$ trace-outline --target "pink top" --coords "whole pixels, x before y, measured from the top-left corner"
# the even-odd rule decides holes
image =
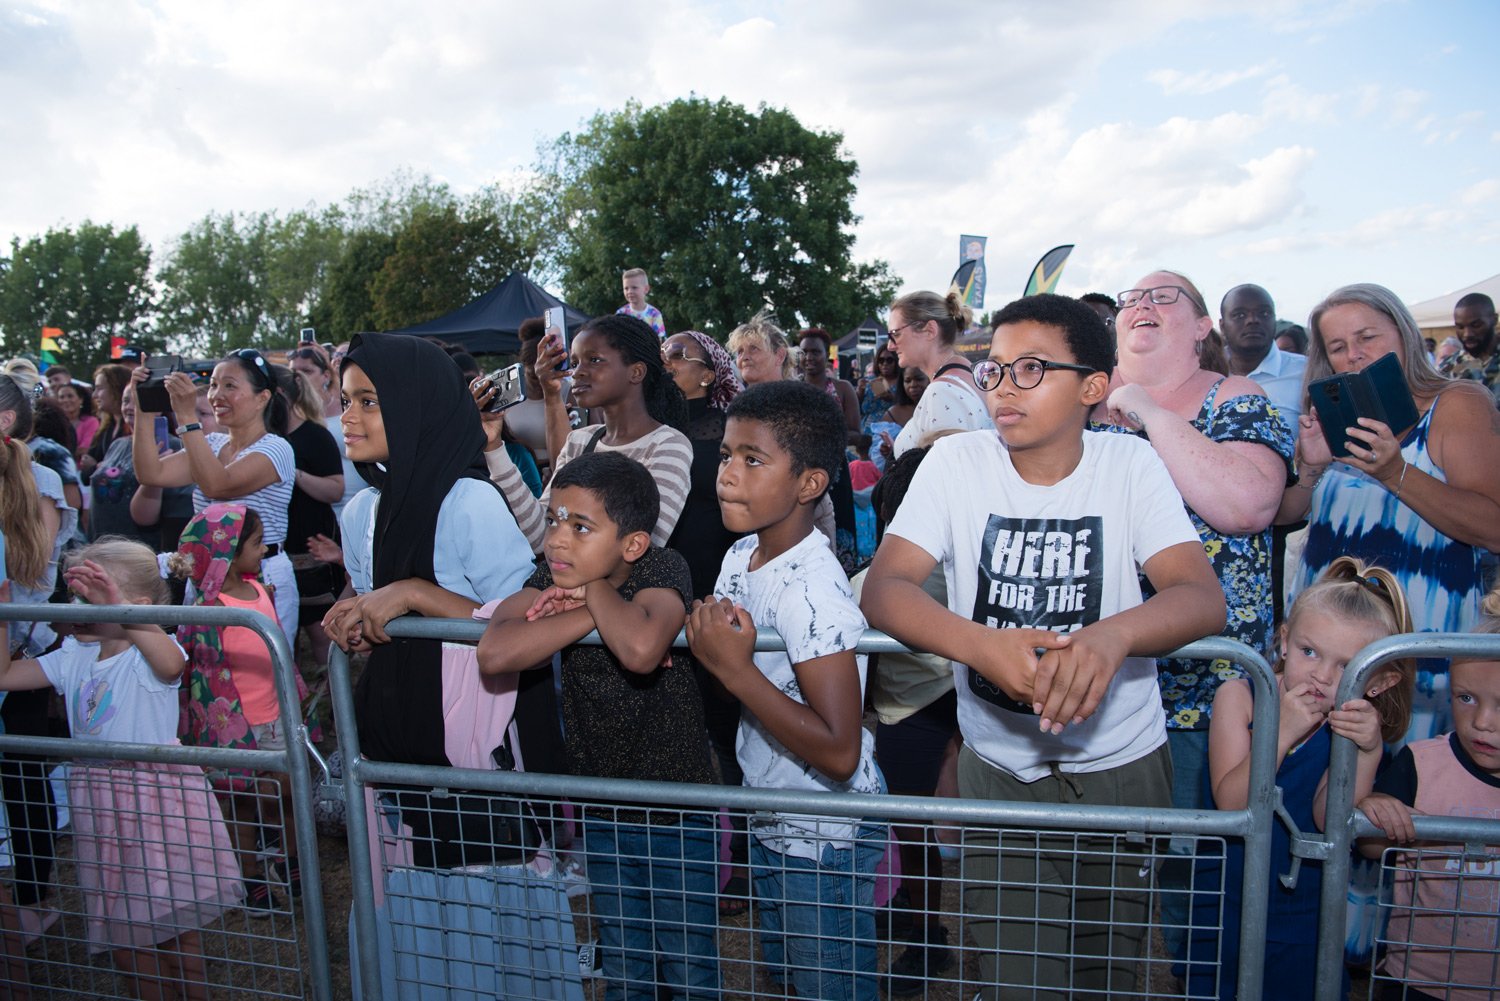
[[[874,462],[869,460],[856,460],[849,463],[851,485],[854,490],[862,490],[874,485],[881,477],[881,472]]]
[[[100,426],[100,420],[94,415],[84,415],[74,425],[75,432],[77,437],[77,452],[80,454],[88,450]]]
[[[253,726],[265,724],[279,719],[280,712],[270,654],[265,641],[247,627],[227,627],[221,632],[225,662],[229,665],[240,696],[242,712],[246,721]],[[275,621],[277,617],[272,599],[259,582],[248,580],[258,596],[250,600],[238,600],[221,591],[217,598],[224,607],[249,609],[263,613]]]

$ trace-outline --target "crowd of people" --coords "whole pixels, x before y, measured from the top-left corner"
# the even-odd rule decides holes
[[[11,362],[0,382],[0,514],[10,601],[41,603],[69,593],[104,604],[164,601],[164,576],[186,577],[184,601],[261,609],[323,664],[330,642],[367,657],[354,695],[361,750],[373,760],[494,769],[501,745],[528,769],[618,779],[1143,808],[1245,808],[1254,699],[1234,662],[1160,656],[1205,636],[1236,639],[1279,665],[1278,785],[1298,826],[1321,829],[1332,736],[1357,744],[1356,798],[1393,844],[1413,840],[1412,812],[1500,816],[1500,663],[1395,662],[1372,675],[1360,699],[1334,704],[1344,666],[1373,640],[1414,631],[1500,632],[1494,557],[1500,543],[1500,363],[1493,302],[1467,296],[1454,311],[1461,348],[1438,363],[1407,308],[1385,287],[1355,284],[1331,292],[1296,330],[1279,331],[1271,295],[1250,283],[1227,291],[1217,313],[1185,274],[1154,270],[1117,295],[1023,297],[993,315],[987,356],[975,362],[956,347],[975,319],[954,293],[912,292],[896,300],[869,367],[839,374],[829,333],[813,326],[789,336],[762,312],[719,340],[690,328],[671,334],[641,269],[623,273],[624,307],[567,332],[522,327],[528,401],[495,411],[496,387],[469,356],[411,336],[361,333],[337,352],[301,345],[284,368],[250,348],[219,361],[204,389],[180,371],[164,378],[170,414],[140,410],[146,370],[102,365],[90,386]],[[577,818],[608,997],[714,997],[723,988],[714,925],[755,903],[760,956],[777,988],[820,999],[916,995],[958,959],[940,908],[943,832],[915,823],[785,814],[734,823],[723,881],[717,817],[689,811],[663,825],[646,809],[596,805]],[[1242,855],[1189,842],[1157,872],[1102,836],[1065,850],[1041,833],[1027,847],[975,829],[963,837],[962,933],[976,951],[983,998],[1134,989],[1157,886],[1166,948],[1191,990],[1233,996]],[[98,627],[59,639],[42,617],[13,625],[0,683],[7,732],[43,732],[49,687],[64,695],[74,737],[285,748],[266,652],[235,630]],[[251,859],[252,824],[209,793],[268,776],[192,776],[164,767],[139,784],[141,801],[168,811],[200,855],[151,855],[139,867],[216,872],[210,891],[161,883],[159,930],[186,912],[200,925],[236,902],[263,911],[298,880],[294,851],[268,866]],[[516,859],[479,848],[462,818],[395,791],[368,802],[373,830],[399,832],[415,870],[453,871],[407,895],[463,898],[465,873]],[[1394,355],[1418,416],[1407,428],[1362,416],[1336,455],[1307,388],[1325,376],[1351,375]],[[1265,996],[1311,997],[1319,864],[1307,859],[1294,891],[1271,879]],[[1384,966],[1398,997],[1481,997],[1485,953],[1456,950],[1421,913]],[[111,885],[86,885],[91,941],[143,984],[200,953],[191,933],[123,935]],[[16,841],[16,877],[0,906],[23,937],[46,924],[51,845]],[[877,971],[876,869],[893,839],[907,884],[889,903],[910,918],[888,971]],[[0,764],[13,831],[47,831],[41,763],[15,755]],[[529,958],[473,926],[435,931],[421,947],[497,972]],[[487,620],[478,648],[387,635],[402,615]],[[76,768],[71,787],[96,851],[114,836],[113,809]],[[85,684],[119,672],[114,723],[93,719]],[[855,657],[866,628],[882,629],[914,653]],[[1224,900],[1189,892],[1229,873]],[[401,957],[382,949],[382,970],[394,986]],[[1280,829],[1271,865],[1284,869],[1290,849]],[[782,649],[755,648],[773,629]]]

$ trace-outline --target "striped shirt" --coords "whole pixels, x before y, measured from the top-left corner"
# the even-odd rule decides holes
[[[255,509],[260,516],[264,526],[263,542],[267,545],[279,545],[285,541],[288,523],[287,510],[294,489],[295,465],[293,450],[285,438],[267,433],[243,450],[233,461],[238,462],[247,455],[262,454],[268,457],[274,466],[278,479],[267,486],[241,497],[221,499],[244,504]],[[216,457],[230,439],[228,434],[217,432],[205,435],[206,442]],[[199,513],[211,502],[195,484],[193,495],[194,512]]]
[[[602,437],[594,448],[598,451],[614,451],[641,462],[651,472],[660,493],[660,511],[652,536],[653,545],[665,547],[685,504],[689,488],[692,447],[686,435],[666,425],[661,425],[651,432],[629,443],[611,446]],[[550,482],[539,500],[532,495],[505,449],[500,448],[485,454],[490,476],[502,490],[520,528],[535,551],[540,553],[545,533],[546,512],[550,504]],[[582,453],[601,425],[594,425],[572,430],[554,463],[554,473]]]

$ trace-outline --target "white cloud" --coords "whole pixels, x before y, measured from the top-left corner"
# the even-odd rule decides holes
[[[1173,69],[1156,70],[1147,74],[1147,79],[1161,87],[1163,93],[1170,96],[1183,95],[1204,95],[1218,91],[1242,82],[1262,76],[1274,69],[1277,64],[1273,61],[1249,67],[1242,70],[1214,71],[1202,70],[1189,74]]]

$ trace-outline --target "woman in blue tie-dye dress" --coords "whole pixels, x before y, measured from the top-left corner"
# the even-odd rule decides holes
[[[1500,415],[1483,387],[1442,377],[1426,359],[1420,331],[1408,310],[1392,292],[1378,285],[1362,284],[1337,289],[1313,310],[1308,327],[1311,339],[1306,377],[1308,383],[1333,373],[1356,372],[1393,351],[1400,360],[1420,416],[1412,427],[1395,429],[1368,419],[1349,431],[1351,454],[1334,462],[1315,415],[1306,407],[1299,423],[1299,480],[1286,494],[1280,520],[1307,515],[1309,528],[1296,588],[1300,590],[1338,556],[1347,554],[1392,570],[1407,593],[1416,631],[1468,631],[1478,619],[1489,552],[1500,548]],[[1420,661],[1410,740],[1448,731],[1446,661]]]

